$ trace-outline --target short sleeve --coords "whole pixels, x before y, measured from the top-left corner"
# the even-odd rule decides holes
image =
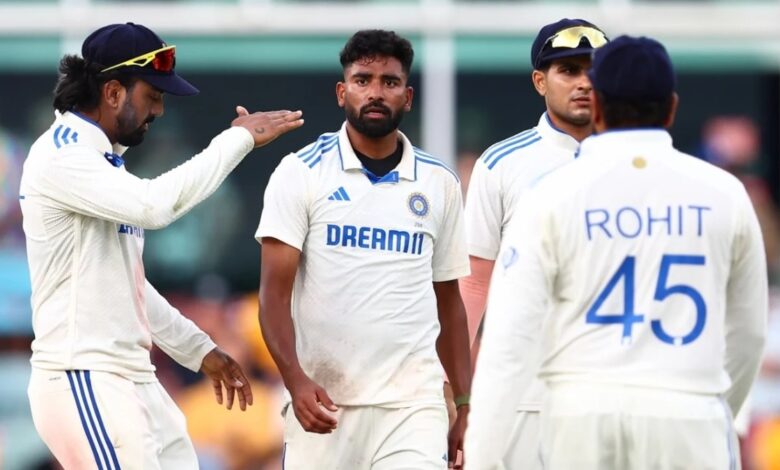
[[[465,209],[465,224],[468,243],[468,254],[488,260],[495,260],[499,251],[504,217],[499,173],[489,169],[480,158],[476,163],[470,180]]]
[[[460,187],[456,180],[452,179],[448,183],[446,190],[445,208],[441,226],[433,249],[433,282],[442,282],[460,278],[468,275],[470,271],[463,218],[463,205]]]
[[[266,188],[264,198],[264,205],[259,224],[255,237],[258,242],[262,243],[262,238],[267,237],[275,238],[301,251],[308,232],[309,182],[308,174],[311,170],[292,154],[282,160],[273,173]]]

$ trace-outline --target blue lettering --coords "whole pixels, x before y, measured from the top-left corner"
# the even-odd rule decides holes
[[[617,230],[625,237],[630,238],[634,238],[639,235],[642,229],[642,221],[641,216],[637,210],[631,207],[625,207],[618,210],[616,217],[616,222]],[[636,224],[636,228],[635,232],[631,235],[623,231],[623,223],[621,222],[624,218],[620,216],[630,211],[635,216]]]
[[[412,233],[401,230],[387,230],[375,227],[328,224],[326,228],[326,245],[331,246],[356,247],[358,248],[414,254],[418,255],[422,254],[425,234],[420,232]]]
[[[392,249],[399,252],[407,253],[409,248],[410,236],[409,232],[394,230],[389,230],[388,243],[388,249]]]
[[[665,222],[666,226],[666,231],[667,235],[671,235],[671,206],[666,206],[666,217],[653,217],[653,213],[652,208],[648,207],[647,212],[648,229],[647,234],[648,236],[652,236],[652,229],[653,223],[658,222]]]
[[[360,227],[359,231],[358,240],[358,246],[361,248],[369,248],[368,242],[369,238],[369,234],[372,230],[371,227]]]
[[[327,224],[327,237],[326,244],[330,246],[339,244],[341,230],[340,226],[333,224]]]
[[[689,205],[688,207],[691,209],[697,210],[697,223],[698,221],[697,230],[697,236],[701,237],[703,230],[703,226],[702,211],[707,210],[711,210],[711,207]]]
[[[682,236],[683,232],[683,208],[682,206],[678,206],[678,235]]]
[[[591,227],[596,226],[600,227],[604,232],[608,238],[612,238],[611,234],[605,226],[609,219],[609,213],[604,209],[593,209],[585,211],[586,227],[587,228],[588,240],[592,239]],[[599,213],[603,215],[603,220],[592,222],[590,217],[592,213]]]
[[[372,232],[372,239],[371,248],[374,249],[384,250],[386,249],[385,245],[386,241],[386,231],[378,228],[374,228]]]
[[[356,240],[357,230],[356,226],[348,225],[343,226],[342,246],[348,246],[355,247],[357,242]]]

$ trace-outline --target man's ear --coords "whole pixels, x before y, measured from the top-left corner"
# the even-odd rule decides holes
[[[664,123],[664,128],[669,129],[671,128],[674,122],[679,103],[679,96],[675,91],[672,95],[672,101],[669,114],[666,119]]]
[[[546,96],[546,73],[539,70],[533,70],[531,76],[532,82],[537,92],[541,96]]]
[[[336,94],[338,106],[343,108],[345,104],[345,94],[346,86],[344,82],[337,82],[336,87]]]
[[[102,97],[104,102],[113,109],[118,109],[125,100],[127,91],[127,89],[117,80],[110,80],[104,84],[102,88]]]
[[[406,102],[404,106],[404,111],[407,112],[411,111],[414,94],[414,90],[412,86],[407,86],[406,89]]]

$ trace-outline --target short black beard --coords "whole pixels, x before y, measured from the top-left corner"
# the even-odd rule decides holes
[[[384,137],[397,130],[404,116],[404,111],[400,110],[394,114],[391,112],[381,120],[370,120],[363,117],[361,112],[357,112],[353,109],[345,107],[345,112],[347,120],[357,132],[365,136],[371,138],[379,138]]]
[[[136,146],[143,142],[145,134],[143,127],[145,123],[153,121],[153,117],[145,121],[138,127],[134,127],[137,120],[136,112],[135,108],[131,105],[128,97],[124,104],[123,108],[117,118],[117,142],[126,147],[131,147]]]

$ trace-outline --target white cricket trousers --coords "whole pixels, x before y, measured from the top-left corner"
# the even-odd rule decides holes
[[[537,411],[517,411],[515,415],[515,422],[512,429],[510,437],[509,446],[506,451],[503,460],[503,469],[508,470],[542,470],[543,468],[540,450],[540,413]]]
[[[285,414],[285,442],[283,462],[283,470],[447,470],[447,447],[448,419],[446,409],[443,405],[422,405],[403,408],[387,408],[372,406],[342,407],[334,414],[338,422],[337,429],[330,434],[317,434],[304,431],[297,419],[291,406],[287,407]]]
[[[610,470],[672,470],[739,470],[739,449],[729,409],[721,397],[668,390],[605,384],[548,383],[548,391],[541,414],[542,457],[545,469]]]
[[[95,371],[52,371],[33,368],[28,390],[33,420],[39,434],[54,456],[66,470],[101,469],[185,470],[198,468],[197,457],[191,441],[187,434],[185,417],[159,382],[135,383],[115,374]]]

